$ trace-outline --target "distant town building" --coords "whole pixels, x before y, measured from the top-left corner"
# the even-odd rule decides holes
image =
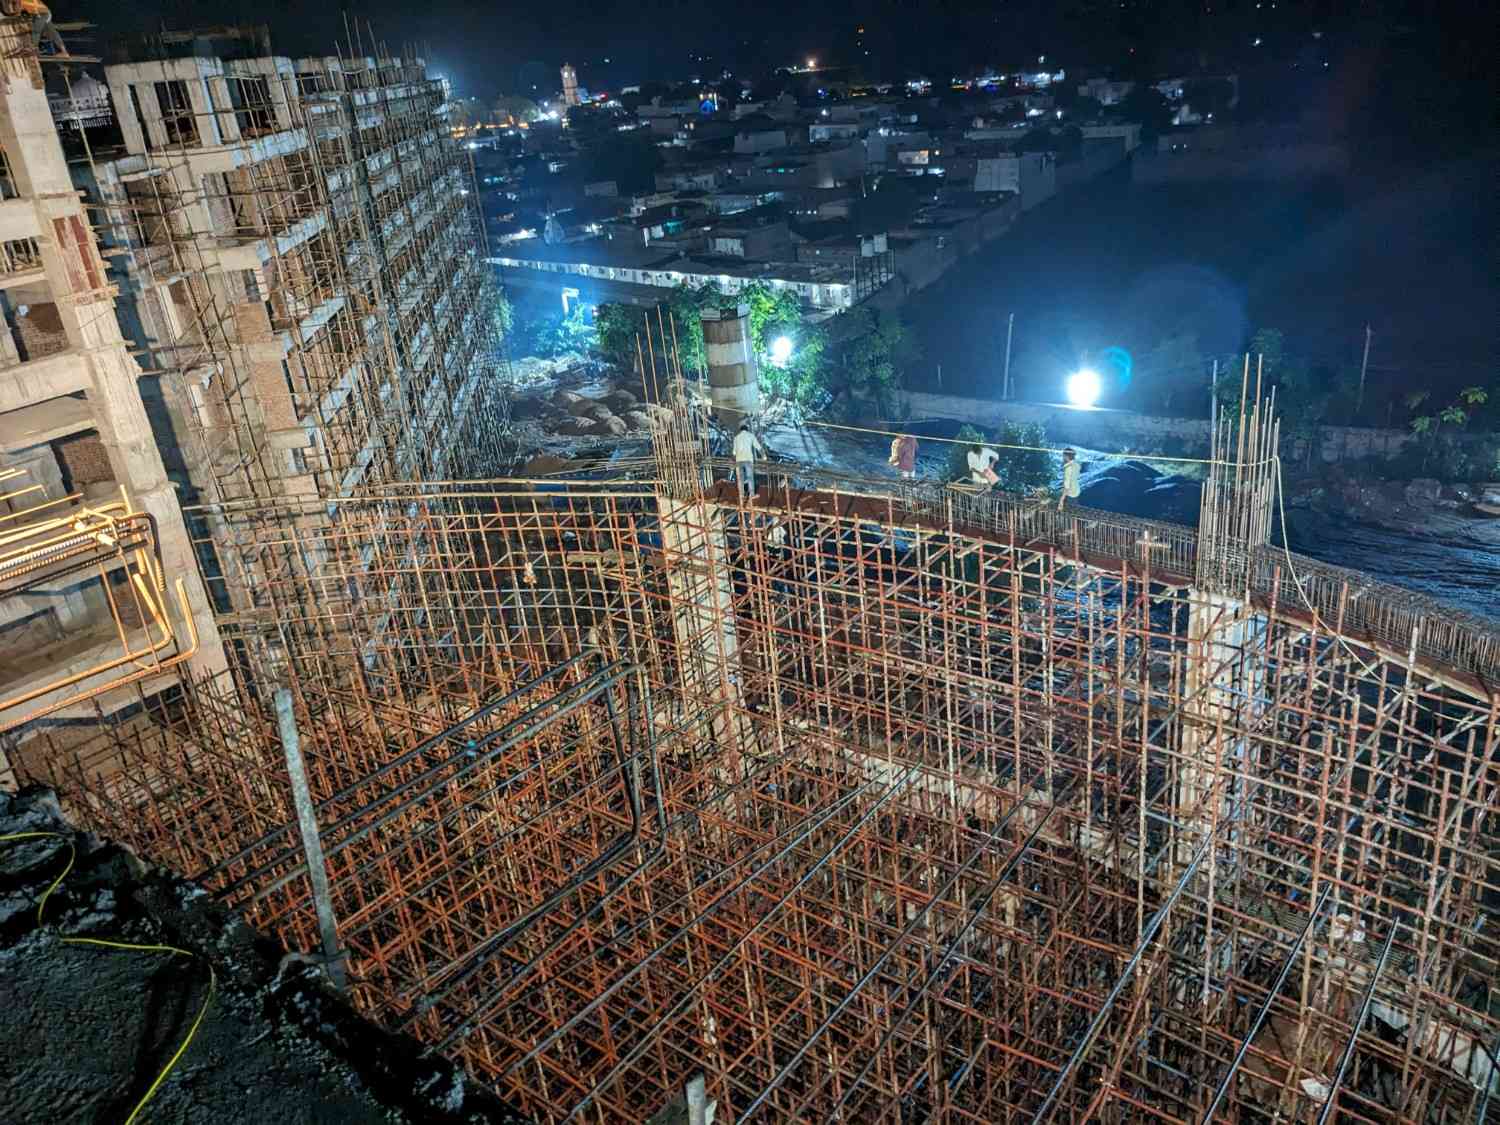
[[[67,94],[52,94],[47,97],[54,121],[59,125],[79,130],[110,124],[113,120],[109,89],[105,84],[85,74],[72,84]]]
[[[1050,152],[1003,154],[980,158],[977,162],[974,187],[977,192],[1010,191],[1020,196],[1022,210],[1028,210],[1053,196],[1057,191],[1055,159]]]
[[[565,63],[561,68],[561,74],[563,93],[563,102],[566,107],[574,107],[579,105],[580,101],[576,71],[571,64]]]

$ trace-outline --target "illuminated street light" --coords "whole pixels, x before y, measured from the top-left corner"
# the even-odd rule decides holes
[[[787,365],[792,355],[794,346],[792,340],[788,337],[783,335],[776,338],[772,343],[770,349],[770,360],[773,366],[783,368]]]
[[[1081,369],[1067,378],[1066,391],[1069,402],[1078,407],[1089,408],[1094,406],[1102,393],[1102,384],[1098,373],[1088,369]]]
[[[816,60],[813,58],[809,58],[807,61],[807,69],[811,71],[812,70],[816,69]]]

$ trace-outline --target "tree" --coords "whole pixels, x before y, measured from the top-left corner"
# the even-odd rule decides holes
[[[635,306],[613,303],[599,305],[596,313],[595,324],[597,347],[602,356],[615,367],[623,371],[631,370],[636,364],[636,340],[644,325],[643,310]]]
[[[1443,427],[1447,426],[1456,431],[1466,426],[1476,408],[1486,404],[1489,396],[1487,390],[1478,386],[1471,386],[1460,391],[1457,398],[1435,414],[1425,414],[1412,418],[1411,429],[1422,444],[1422,466],[1425,471],[1434,453],[1439,452],[1439,446],[1444,444],[1443,439],[1451,435],[1444,433]],[[1443,449],[1444,476],[1462,476],[1467,466],[1467,459],[1452,448]],[[1407,403],[1415,410],[1427,400],[1427,392],[1418,392],[1408,397]]]
[[[898,405],[898,394],[903,369],[918,356],[918,348],[906,326],[897,315],[872,310],[862,310],[865,321],[864,329],[844,347],[839,366],[843,385],[833,390],[833,397],[846,392],[852,399],[868,401],[882,417],[891,417]]]
[[[805,322],[802,305],[795,293],[757,281],[741,290],[736,299],[749,304],[749,325],[752,351],[757,361],[763,410],[800,417],[821,412],[830,402],[826,354],[827,340],[822,330]],[[772,362],[772,346],[782,335],[792,340],[793,348],[790,356],[782,366]]]
[[[511,314],[511,354],[551,358],[570,353],[589,351],[596,346],[596,331],[581,303],[575,303],[570,310],[527,315]]]
[[[700,315],[701,308],[707,301],[721,299],[717,286],[710,283],[697,288],[681,285],[670,291],[660,307],[661,324],[657,320],[657,310],[622,304],[603,304],[598,307],[595,320],[597,346],[602,356],[621,370],[635,370],[637,363],[637,338],[645,332],[649,315],[654,347],[660,348],[660,333],[664,330],[669,338],[675,337],[679,361],[684,377],[695,379],[705,370],[706,358]]]

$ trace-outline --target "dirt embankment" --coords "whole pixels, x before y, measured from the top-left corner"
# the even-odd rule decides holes
[[[0,842],[0,991],[7,1009],[0,1027],[0,1121],[10,1125],[124,1122],[187,1038],[201,1010],[202,1024],[141,1113],[139,1122],[215,1125],[336,1125],[372,1122],[435,1125],[520,1125],[522,1119],[446,1060],[422,1057],[417,1042],[387,1034],[361,1018],[325,986],[318,971],[282,957],[282,952],[211,901],[200,888],[144,865],[130,853],[72,831],[47,791],[32,790],[17,796],[0,793],[0,836],[22,833],[61,834]],[[192,957],[69,943],[69,937],[180,947]],[[38,903],[69,862],[69,843],[77,853],[72,868],[50,896],[38,923]],[[211,966],[216,983],[206,1008]]]

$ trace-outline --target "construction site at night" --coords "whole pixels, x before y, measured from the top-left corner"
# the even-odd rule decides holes
[[[111,87],[151,91],[138,148],[92,171],[93,195],[60,190],[79,222],[42,247],[73,349],[33,361],[60,367],[86,346],[177,380],[180,454],[199,490],[177,513],[159,458],[142,460],[139,434],[106,435],[110,488],[65,496],[19,456],[1,468],[0,609],[9,628],[57,597],[88,642],[46,665],[10,658],[0,699],[4,787],[49,786],[72,822],[192,881],[281,947],[311,957],[361,1016],[448,1059],[533,1122],[687,1121],[1466,1125],[1486,1119],[1500,1070],[1500,630],[1410,592],[1297,555],[1274,543],[1281,488],[1276,412],[1247,358],[1240,404],[1216,428],[1197,528],[959,488],[772,462],[752,495],[739,494],[709,444],[713,417],[731,397],[683,372],[670,316],[648,319],[636,372],[652,418],[649,455],[583,471],[511,478],[507,396],[486,275],[467,239],[463,157],[424,136],[441,94],[418,59],[370,47],[370,58],[143,61],[112,73]],[[82,314],[116,299],[90,270],[95,227],[153,327],[144,352]],[[110,397],[97,362],[86,384],[46,399],[47,424]],[[13,150],[35,83],[13,65],[0,137]]]

